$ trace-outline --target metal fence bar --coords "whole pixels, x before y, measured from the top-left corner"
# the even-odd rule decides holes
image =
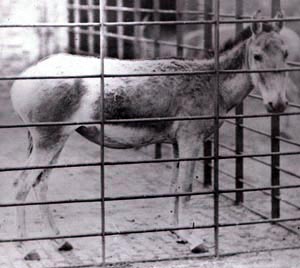
[[[216,22],[215,24],[214,39],[214,49],[215,69],[216,73],[215,80],[215,89],[214,108],[215,114],[214,129],[215,127],[214,136],[214,179],[213,183],[214,195],[214,236],[215,256],[219,258],[219,193],[220,195],[219,186],[219,136],[220,112],[219,107],[220,99],[219,95],[220,89],[220,74],[219,72],[220,68],[219,55],[220,33],[220,19],[219,15],[220,9],[220,0],[215,0],[214,5],[215,18]]]
[[[104,78],[112,78],[133,77],[143,77],[150,76],[148,77],[157,76],[169,76],[192,75],[215,75],[216,72],[213,70],[205,70],[201,71],[197,71],[175,72],[163,72],[131,73],[113,74],[115,73],[104,74]],[[0,77],[0,81],[3,80],[28,80],[41,79],[39,80],[46,79],[60,79],[65,78],[63,79],[86,78],[99,78],[101,74],[88,74],[84,75],[50,76],[8,76]],[[287,72],[300,71],[300,67],[298,68],[288,68],[270,69],[266,69],[260,70],[262,69],[252,70],[245,69],[237,70],[226,70],[220,69],[219,72],[221,74],[231,74],[256,73]]]
[[[168,227],[145,229],[132,230],[112,231],[106,231],[104,236],[110,236],[123,235],[136,234],[155,233],[164,232],[184,230],[196,230],[205,229],[216,228],[215,224],[208,224],[206,225],[183,226],[173,227]],[[94,237],[101,237],[102,233],[95,232],[95,233],[78,234],[53,236],[43,236],[27,238],[14,238],[0,239],[0,243],[24,242],[29,241],[53,240],[58,239],[64,239]],[[253,225],[261,224],[276,223],[292,221],[299,221],[300,217],[294,217],[290,218],[280,218],[274,219],[270,218],[266,219],[250,221],[235,222],[225,223],[219,223],[218,226],[219,228],[230,227]]]
[[[280,134],[280,120],[279,116],[275,116],[271,117],[271,151],[274,152],[280,152],[280,140],[277,138]],[[279,154],[277,155],[272,155],[271,158],[271,185],[273,186],[280,185],[280,172],[277,168],[277,166],[280,166],[280,156]],[[280,201],[277,197],[281,196],[280,195],[280,191],[279,189],[276,189],[272,190],[272,204],[271,213],[273,218],[279,218],[280,216]]]
[[[281,200],[280,201],[295,208],[300,210],[300,206],[297,205],[287,200],[280,197],[275,197]],[[235,176],[231,175],[230,173],[225,171],[222,169],[221,171],[220,169],[220,174],[222,174],[228,177],[228,178],[235,179]],[[251,187],[251,188],[255,187],[255,185],[251,183],[247,182],[244,179],[244,184]],[[267,191],[260,191],[265,195],[272,196],[270,195],[272,194]],[[221,144],[220,143],[220,147],[227,149],[228,149],[228,147]],[[232,200],[234,200],[233,198]]]
[[[194,20],[192,21],[188,20],[183,21],[165,21],[153,22],[155,21],[149,22],[137,22],[133,21],[127,22],[107,22],[103,24],[103,27],[130,26],[147,25],[184,25],[215,24],[215,20],[206,21],[208,20]],[[0,28],[25,28],[48,27],[83,27],[81,26],[88,27],[100,27],[100,23],[37,23],[25,24],[17,23],[19,24],[11,23],[0,23]],[[232,24],[241,23],[264,22],[295,22],[300,21],[300,17],[286,17],[282,19],[268,18],[270,19],[239,19],[241,20],[232,19],[220,20],[219,24]]]
[[[243,128],[239,126],[242,124],[244,119],[241,116],[240,118],[236,118],[235,139],[236,140],[235,145],[235,153],[238,154],[242,154],[244,150],[244,133]],[[243,188],[244,172],[244,162],[242,158],[237,158],[235,162],[235,184],[236,188]],[[243,4],[244,2],[240,0],[236,0],[236,18],[239,19],[243,14]],[[237,192],[235,198],[235,204],[239,204],[243,202],[244,198],[243,192]],[[243,102],[236,107],[235,112],[236,115],[242,115],[244,112],[244,107]],[[237,25],[236,23],[236,34],[237,36],[243,29],[243,25],[238,23]]]
[[[270,138],[273,136],[271,135],[266,132],[255,129],[244,124],[243,123],[240,127],[254,133]],[[296,141],[283,138],[279,136],[275,137],[280,141],[288,144],[293,145],[300,147],[300,143]],[[228,120],[226,120],[224,121],[232,125],[236,125],[236,123],[232,121]]]
[[[103,124],[108,124],[141,123],[141,122],[146,123],[161,122],[170,121],[201,120],[214,119],[216,116],[211,116],[192,116],[172,117],[150,118],[126,119],[119,119],[105,120]],[[61,126],[74,125],[93,125],[102,124],[102,121],[95,121],[65,122],[45,122],[41,123],[19,124],[4,124],[0,125],[0,129],[18,128],[37,127]],[[265,118],[270,117],[275,114],[269,113],[257,113],[259,114],[236,115],[220,116],[220,119],[235,119],[240,117],[249,118]],[[289,113],[282,113],[281,116],[300,115],[300,112],[291,112]]]
[[[168,198],[177,197],[192,196],[211,195],[215,192],[211,191],[198,191],[196,192],[183,192],[171,193],[151,194],[129,195],[121,196],[117,196],[105,197],[105,202],[119,201],[134,200],[144,200],[162,198]],[[64,204],[81,203],[101,203],[102,198],[89,198],[85,199],[73,199],[57,200],[41,202],[29,202],[19,203],[15,202],[11,203],[0,203],[0,208],[27,206],[46,205]],[[294,187],[297,188],[299,187]]]
[[[134,27],[134,37],[133,42],[134,40],[134,46],[135,58],[140,58],[141,44],[141,38],[144,36],[140,36],[141,34],[140,26],[136,27]],[[139,0],[134,0],[133,4],[134,6],[133,10],[134,12],[134,20],[137,21],[141,21],[142,18],[141,13],[141,1]]]
[[[281,135],[280,134],[280,117],[276,115],[271,117],[271,151],[274,152],[280,152],[280,141],[276,138]],[[280,166],[280,155],[275,155],[271,156],[271,185],[274,186],[280,185],[280,172],[277,168],[277,166]],[[271,212],[272,218],[279,218],[280,216],[280,199],[276,198],[276,197],[280,197],[280,189],[273,189],[271,193],[272,193],[271,204]],[[281,10],[280,3],[281,5],[280,0],[272,0],[271,7],[271,14],[273,18],[275,16],[277,12]]]
[[[163,198],[163,199],[167,198],[188,196],[192,196],[213,195],[215,191],[199,191],[197,192],[184,192],[172,193],[150,194],[133,195],[117,196],[105,197],[105,202],[112,202],[134,200],[145,200]],[[67,204],[82,203],[101,203],[102,199],[100,198],[89,198],[85,199],[74,199],[56,200],[41,202],[28,202],[20,203],[16,202],[8,203],[0,203],[0,208],[17,207],[26,206],[49,205]],[[258,192],[256,191],[264,192],[268,190],[276,189],[280,188],[281,189],[289,189],[300,188],[299,184],[292,185],[274,186],[264,186],[255,188],[253,184],[245,183],[247,185],[251,187],[246,189],[247,192]],[[224,191],[233,193],[237,191],[236,189],[224,189]],[[234,178],[234,176],[220,170],[220,174],[221,173]],[[293,206],[298,208],[299,206],[291,203],[289,204]]]
[[[195,158],[174,158],[154,159],[150,160],[128,161],[104,161],[104,166],[121,165],[127,165],[146,164],[163,163],[174,162],[193,161],[197,161],[211,159],[215,159],[215,157],[197,157]],[[24,166],[10,167],[0,168],[0,172],[18,171],[25,170],[42,169],[67,168],[95,166],[100,166],[102,162],[89,162],[85,163],[81,163],[67,164],[56,165],[34,166]],[[231,159],[240,158],[267,157],[279,155],[284,156],[289,156],[296,155],[300,154],[300,150],[296,151],[278,152],[249,154],[229,155],[219,155],[219,160]]]
[[[259,216],[264,219],[268,219],[268,216],[252,208],[251,207],[244,204],[241,204],[243,208],[244,208],[250,212],[254,214]],[[289,231],[290,232],[299,236],[300,235],[299,231],[298,231],[294,228],[293,228],[282,222],[277,222],[276,224],[281,227]],[[229,196],[224,194],[222,196],[230,200],[234,201],[234,199]],[[281,201],[283,200],[281,199],[280,199]]]
[[[100,104],[102,108],[100,111],[100,119],[101,123],[100,127],[101,131],[100,136],[101,143],[100,150],[100,159],[101,163],[100,168],[100,188],[101,196],[100,194],[101,200],[101,234],[102,256],[102,264],[105,265],[106,259],[106,241],[105,234],[106,230],[105,211],[105,150],[104,146],[105,126],[104,122],[105,118],[104,112],[105,108],[105,103],[104,99],[105,93],[105,79],[104,75],[105,71],[104,58],[104,34],[105,28],[101,26],[100,30],[101,32],[99,40],[100,44],[100,70],[101,74],[100,81],[100,100],[101,98]],[[102,26],[105,22],[105,13],[104,9],[106,5],[106,0],[100,0],[99,13],[100,23]]]
[[[213,47],[212,25],[208,24],[204,25],[204,48],[206,52],[211,51],[212,51]],[[205,160],[204,163],[203,168],[204,186],[207,187],[212,185],[212,161],[210,160]],[[206,20],[210,20],[213,18],[211,14],[212,14],[213,10],[213,1],[209,0],[205,0],[204,5],[204,19]],[[212,147],[213,145],[211,140],[205,140],[203,146],[203,152],[204,156],[211,156],[212,154]]]
[[[94,53],[94,46],[95,38],[94,31],[92,27],[88,27],[88,52],[90,55]],[[93,4],[93,0],[88,0],[88,11],[87,9],[88,15],[88,21],[90,22],[94,22],[93,10],[92,8]]]
[[[160,25],[155,25],[153,31],[154,29],[154,39],[153,37],[154,44],[154,58],[157,59],[160,57],[160,40],[161,29]],[[159,14],[160,6],[160,1],[158,0],[154,0],[153,3],[153,10],[154,8],[153,15],[154,21],[160,21],[160,12]],[[157,143],[156,145],[155,143],[154,154],[155,159],[160,159],[162,156],[162,145],[161,143]]]
[[[119,59],[123,59],[124,57],[124,40],[123,40],[120,38],[118,38],[117,41],[117,54]],[[122,10],[119,9],[124,5],[123,0],[117,0],[117,21],[119,22],[123,22],[124,20],[124,15]],[[117,29],[117,34],[120,35],[124,35],[124,27],[120,26],[118,26]]]

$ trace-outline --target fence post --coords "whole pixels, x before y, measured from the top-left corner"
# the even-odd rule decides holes
[[[271,148],[272,152],[280,152],[280,141],[278,138],[280,135],[280,117],[276,115],[271,117]],[[279,186],[280,184],[280,172],[278,168],[280,165],[280,155],[275,155],[271,156],[271,185],[274,186]],[[272,198],[271,213],[272,218],[279,218],[280,216],[280,189],[272,189],[271,194]],[[272,0],[272,16],[273,18],[280,9],[280,0]]]
[[[236,123],[235,136],[236,142],[235,146],[236,146],[235,150],[237,155],[243,154],[244,147],[243,145],[244,135],[244,131],[242,126],[243,122],[243,118],[236,118]],[[242,158],[236,158],[235,169],[235,185],[236,189],[238,189],[243,188],[244,170],[244,159]],[[243,14],[243,1],[241,0],[236,0],[236,19],[240,19]],[[244,193],[242,192],[236,192],[235,195],[235,202],[237,205],[243,202],[244,200]],[[237,106],[235,111],[236,115],[242,115],[244,112],[243,102]],[[236,34],[237,34],[243,29],[243,25],[241,24],[236,24]]]
[[[212,160],[204,160],[204,186],[207,187],[212,185]],[[205,24],[204,27],[204,48],[206,52],[212,49],[212,25],[210,24]],[[209,0],[205,0],[204,13],[204,19],[207,20],[211,20],[212,18],[213,5],[213,1]],[[212,140],[208,140],[204,142],[204,150],[203,152],[204,156],[212,156]]]
[[[183,42],[183,38],[184,26],[182,25],[176,25],[176,40],[177,48],[176,55],[178,58],[182,58],[183,56],[183,50],[182,46]],[[185,8],[184,1],[180,0],[176,0],[176,21],[179,21],[183,20],[183,16],[182,12],[184,9]]]
[[[75,32],[73,28],[68,28],[68,33],[69,51],[71,53],[75,53],[76,49],[75,38]],[[75,22],[75,6],[73,2],[74,1],[69,0],[68,3],[68,21],[72,23],[73,22]]]
[[[88,51],[89,55],[94,55],[94,45],[95,41],[94,39],[95,37],[93,31],[94,31],[93,27],[88,27],[88,33],[89,31],[88,38]],[[88,22],[93,22],[93,2],[92,0],[88,0]]]
[[[118,26],[117,29],[118,38],[117,41],[117,55],[119,59],[123,59],[124,57],[124,41],[123,37],[124,33],[124,27],[122,26]],[[121,9],[123,6],[123,0],[117,0],[117,22],[123,22],[124,20],[124,15],[122,10]]]
[[[155,25],[154,28],[154,58],[159,58],[160,54],[160,46],[158,42],[160,37],[160,31],[161,33],[160,25]],[[160,5],[160,1],[158,0],[154,0],[153,5],[154,12],[153,14],[154,18],[153,16],[154,21],[160,21],[160,11],[159,13]],[[155,159],[160,159],[162,156],[162,147],[161,143],[157,143],[156,145],[155,143]]]
[[[140,31],[141,26],[135,26],[134,29],[135,42],[134,43],[134,57],[136,58],[140,58],[141,56],[141,42],[140,38],[142,38],[141,29]],[[141,17],[142,18],[140,10],[141,6],[141,1],[139,0],[134,0],[134,21],[139,22],[137,21],[141,21]]]

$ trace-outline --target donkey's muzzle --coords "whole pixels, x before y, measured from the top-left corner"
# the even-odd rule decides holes
[[[281,102],[281,101],[276,103],[270,102],[265,105],[268,112],[273,113],[280,113],[284,112],[288,105],[288,104],[287,100],[286,102]]]

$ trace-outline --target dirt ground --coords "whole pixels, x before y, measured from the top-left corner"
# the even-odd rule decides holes
[[[299,236],[277,225],[260,224],[220,228],[220,253],[229,255],[239,252],[263,251],[259,253],[251,253],[222,258],[218,260],[205,258],[197,259],[189,253],[188,246],[177,244],[174,236],[168,232],[107,237],[106,251],[108,263],[133,262],[152,259],[170,259],[188,256],[194,259],[182,261],[128,264],[123,267],[200,267],[249,267],[299,267],[300,261]],[[0,244],[0,268],[76,266],[101,262],[101,238],[82,238],[70,240],[74,247],[73,252],[60,254],[53,241],[27,242],[22,250],[13,243]],[[110,166],[105,169],[106,196],[163,193],[167,193],[171,172],[171,164],[148,164],[146,165]],[[107,231],[137,230],[169,226],[168,219],[169,199],[154,199],[150,200],[107,202],[106,207],[106,225]],[[83,168],[66,168],[53,171],[49,184],[49,200],[84,198],[98,198],[100,194],[100,176],[99,167],[87,167]],[[100,232],[100,203],[85,203],[83,204],[68,204],[51,206],[62,235]],[[24,165],[26,157],[26,129],[0,129],[1,152],[0,157],[1,168]],[[68,142],[58,163],[74,163],[99,161],[99,148],[74,133]],[[242,206],[235,206],[227,196],[220,196],[220,223],[235,223],[262,219],[250,212]],[[192,197],[189,207],[189,214],[193,216],[197,224],[213,224],[213,196]],[[270,185],[270,169],[249,159],[245,159],[245,181],[253,184],[257,187]],[[11,106],[9,95],[10,82],[1,82],[0,87],[0,124],[11,124],[20,122]],[[105,150],[105,158],[108,161],[153,159],[153,146],[140,150]],[[0,208],[0,237],[4,239],[16,237],[15,212],[14,208]],[[281,190],[281,198],[297,205],[293,206],[281,202],[281,218],[299,217],[299,189],[295,189]],[[259,192],[245,193],[245,204],[269,217],[270,213],[270,197]],[[0,203],[14,202],[15,189],[13,187],[13,181],[18,172],[1,172],[0,177],[1,182],[0,193]],[[37,207],[29,207],[27,211],[29,236],[43,236],[49,234],[42,221]],[[254,152],[270,152],[270,142],[267,138],[247,132],[245,136],[245,151],[249,153]],[[214,255],[214,238],[212,228],[195,231],[196,236],[203,238],[209,249],[208,255]],[[299,161],[300,155],[280,158],[282,167],[300,175]],[[234,146],[234,136],[233,127],[225,123],[221,130],[221,142],[229,146]],[[271,125],[267,119],[246,119],[246,124],[268,132]],[[23,66],[13,57],[9,63],[10,68],[2,68],[0,75],[16,74]],[[246,103],[246,113],[265,111],[261,102],[249,100]],[[25,262],[22,257],[33,248],[40,253],[42,260],[38,262]],[[203,191],[201,163],[199,163],[196,171],[194,191]],[[299,142],[299,118],[293,116],[289,133]],[[220,160],[220,168],[227,173],[234,174],[234,160]],[[220,189],[234,188],[234,181],[224,174],[220,174]],[[282,185],[293,185],[299,183],[299,179],[282,173],[281,181]],[[282,151],[297,151],[298,147],[282,143]],[[288,222],[287,226],[299,232],[300,222]],[[164,146],[163,157],[170,157],[170,147]],[[231,154],[228,150],[221,149],[221,154]],[[27,201],[36,201],[32,193]],[[280,250],[280,249],[298,247],[298,249]],[[269,162],[269,158],[262,159]],[[269,249],[278,249],[274,252]],[[235,197],[231,193],[229,197]]]

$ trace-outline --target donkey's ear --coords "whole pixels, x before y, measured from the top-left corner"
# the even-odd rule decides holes
[[[252,31],[254,35],[256,35],[262,32],[263,28],[263,26],[262,22],[253,22],[251,28]],[[261,17],[261,10],[258,10],[254,15],[252,18],[255,19],[260,19]]]
[[[273,22],[273,27],[276,32],[280,32],[284,25],[284,22],[282,21],[276,21],[278,22]],[[280,12],[279,10],[274,18],[277,19],[283,19],[284,17],[284,15],[282,11],[280,9]]]

